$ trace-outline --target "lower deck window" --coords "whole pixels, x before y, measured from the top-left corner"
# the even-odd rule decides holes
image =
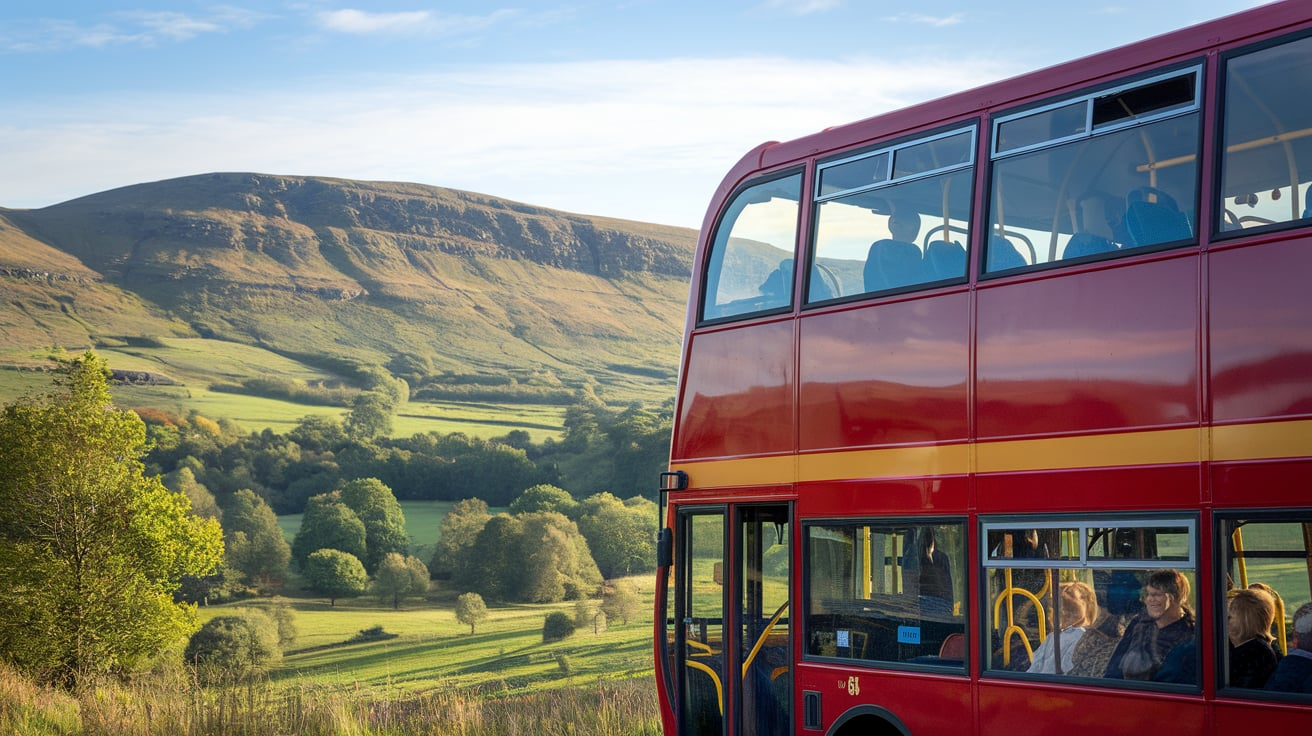
[[[1194,524],[1190,520],[1117,524],[1091,523],[1038,524],[1019,528],[988,524],[984,525],[988,645],[985,669],[1043,675],[1190,685],[1199,685]]]
[[[808,656],[854,660],[947,666],[964,668],[965,597],[965,528],[963,523],[847,521],[808,525],[804,532],[806,569],[805,650]]]

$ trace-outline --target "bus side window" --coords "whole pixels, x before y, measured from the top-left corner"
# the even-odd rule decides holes
[[[1106,682],[1131,680],[1197,685],[1196,593],[1193,575],[1193,532],[1189,523],[1127,522],[1125,526],[1038,522],[1032,527],[985,526],[989,646],[985,669],[1051,676],[1099,678]]]
[[[802,180],[801,173],[753,185],[739,192],[725,209],[716,228],[714,242],[708,258],[701,315],[702,320],[712,320],[786,308],[792,303],[794,264]]]
[[[1223,103],[1220,201],[1216,208],[1220,231],[1238,231],[1249,228],[1285,225],[1312,217],[1312,129],[1312,109],[1304,103],[1312,94],[1312,38],[1305,38],[1230,58],[1225,62],[1225,98]]]
[[[1224,684],[1241,696],[1251,696],[1260,691],[1298,692],[1299,678],[1277,673],[1281,663],[1292,655],[1295,660],[1312,656],[1312,632],[1301,634],[1294,628],[1298,612],[1312,597],[1312,513],[1251,517],[1235,516],[1219,519],[1218,542],[1222,550],[1226,620],[1218,628],[1227,639],[1226,658],[1218,659],[1218,665],[1224,664]],[[1291,673],[1298,666],[1296,662],[1286,666]],[[1304,685],[1312,684],[1303,678]]]
[[[805,638],[807,656],[947,667],[964,670],[966,652],[962,642],[965,630],[965,528],[961,523],[843,522],[808,525],[805,530],[807,597],[805,608]]]

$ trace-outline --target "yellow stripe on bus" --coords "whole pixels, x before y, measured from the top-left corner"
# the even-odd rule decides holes
[[[1092,468],[1170,464],[1312,456],[1312,419],[1199,428],[1190,428],[960,444],[839,451],[674,463],[671,468],[688,472],[691,487],[706,488],[870,478],[898,478],[1057,469]]]

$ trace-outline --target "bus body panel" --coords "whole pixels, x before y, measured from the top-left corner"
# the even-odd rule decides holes
[[[749,328],[698,333],[690,346],[684,372],[682,395],[672,454],[674,459],[758,454],[772,452],[791,452],[793,448],[793,400],[794,396],[793,325],[791,320],[753,325]]]
[[[914,734],[952,734],[969,733],[973,712],[970,680],[964,676],[952,676],[915,672],[871,670],[867,667],[803,661],[798,667],[796,691],[819,692],[823,728],[816,731],[803,731],[799,726],[794,733],[824,733],[848,711],[859,706],[873,705],[888,711]],[[934,708],[908,708],[905,704],[924,700],[930,692],[934,702]]]
[[[1213,501],[1217,507],[1246,508],[1273,506],[1312,506],[1312,458],[1214,463],[1210,467]]]
[[[978,289],[976,397],[979,439],[1199,423],[1200,396],[1198,362],[1199,330],[1198,257],[1189,255],[1148,263],[1118,262],[1112,267]]]
[[[979,686],[979,734],[1025,734],[1061,736],[1106,736],[1110,734],[1159,734],[1163,736],[1195,736],[1208,733],[1205,703],[1196,697],[1166,695],[1159,693],[1117,691],[1075,686],[1038,685],[982,679]]]
[[[849,481],[799,484],[797,508],[800,522],[810,518],[851,517],[854,509],[878,507],[880,515],[924,515],[959,514],[967,505],[970,493],[970,480],[964,476],[942,476],[933,478],[909,478],[881,480],[877,482],[863,481]]]
[[[1053,513],[1087,511],[1091,499],[1096,499],[1100,508],[1123,510],[1151,510],[1163,508],[1197,507],[1200,500],[1201,471],[1197,464],[1157,466],[1142,468],[1106,468],[981,475],[976,477],[977,510],[981,513],[1008,514],[1044,512]]]
[[[963,440],[968,436],[969,298],[965,291],[937,296],[880,304],[852,310],[810,315],[800,320],[799,355],[799,450],[807,450]]]
[[[1312,309],[1312,243],[1306,238],[1290,238],[1284,241],[1219,251],[1210,254],[1209,299],[1212,417],[1218,423],[1265,417],[1312,416],[1312,331],[1308,325]]]

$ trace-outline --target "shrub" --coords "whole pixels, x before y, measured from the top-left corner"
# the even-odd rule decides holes
[[[543,642],[550,642],[562,640],[572,635],[576,629],[572,616],[560,611],[549,613],[545,618],[543,632]]]
[[[229,615],[218,616],[210,620],[190,639],[185,651],[185,659],[196,668],[198,676],[205,682],[225,681],[230,679],[245,680],[265,672],[282,658],[282,653],[279,644],[278,624],[272,619],[260,611],[243,611]]]

